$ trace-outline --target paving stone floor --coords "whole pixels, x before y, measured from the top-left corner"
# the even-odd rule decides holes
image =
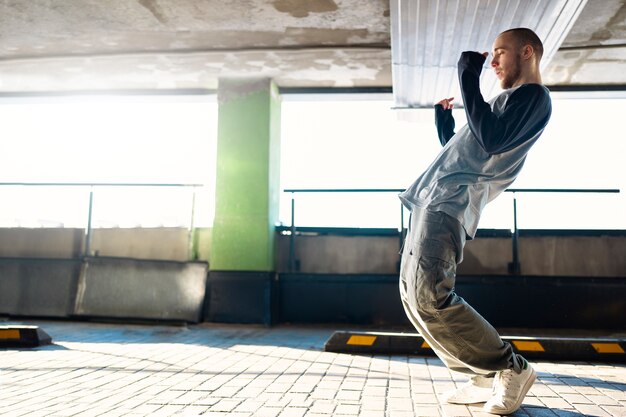
[[[82,322],[47,321],[9,321],[0,324],[36,324],[52,336],[54,344],[36,349],[0,349],[0,416],[174,416],[293,417],[352,416],[375,417],[432,416],[489,416],[477,406],[458,406],[439,403],[439,394],[468,379],[464,375],[450,373],[438,359],[403,355],[391,356],[352,355],[323,352],[323,345],[335,329],[285,326],[270,328],[256,326],[204,324],[185,327],[154,325],[105,324]],[[516,416],[626,416],[626,364],[533,362],[539,377]]]

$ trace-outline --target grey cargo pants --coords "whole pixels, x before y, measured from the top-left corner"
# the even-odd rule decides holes
[[[462,261],[462,254],[465,241],[465,230],[457,220],[442,212],[433,212],[415,208],[411,215],[410,225],[402,253],[400,277],[400,295],[407,316],[429,345],[450,370],[476,375],[490,375],[497,371],[512,368],[519,372],[522,364],[521,357],[515,355],[510,344],[503,341],[496,330],[468,304],[454,292],[456,272],[456,265]]]

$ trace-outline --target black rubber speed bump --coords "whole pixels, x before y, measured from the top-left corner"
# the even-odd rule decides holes
[[[0,348],[13,347],[37,347],[43,345],[52,344],[52,339],[48,334],[37,326],[23,326],[0,326]]]
[[[515,351],[529,359],[548,360],[577,360],[615,362],[626,362],[626,339],[614,339],[563,337],[551,337],[503,336],[502,339],[511,343]],[[419,334],[415,333],[350,332],[336,331],[325,344],[325,350],[330,352],[370,354],[374,355],[403,354],[433,356],[434,352]]]

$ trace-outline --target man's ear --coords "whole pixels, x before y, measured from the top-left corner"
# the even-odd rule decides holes
[[[533,56],[534,52],[534,48],[530,45],[528,44],[522,47],[522,57],[525,59],[529,59]]]

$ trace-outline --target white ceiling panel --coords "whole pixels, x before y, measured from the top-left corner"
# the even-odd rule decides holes
[[[543,69],[556,52],[584,6],[587,0],[390,0],[391,23],[392,69],[394,100],[396,108],[418,108],[429,107],[442,98],[454,96],[457,104],[462,103],[458,82],[456,65],[461,52],[469,50],[483,52],[492,50],[492,44],[498,34],[505,30],[516,27],[527,27],[533,29],[540,37],[544,44]],[[500,92],[497,78],[488,65],[488,59],[481,77],[481,87],[486,100]]]

